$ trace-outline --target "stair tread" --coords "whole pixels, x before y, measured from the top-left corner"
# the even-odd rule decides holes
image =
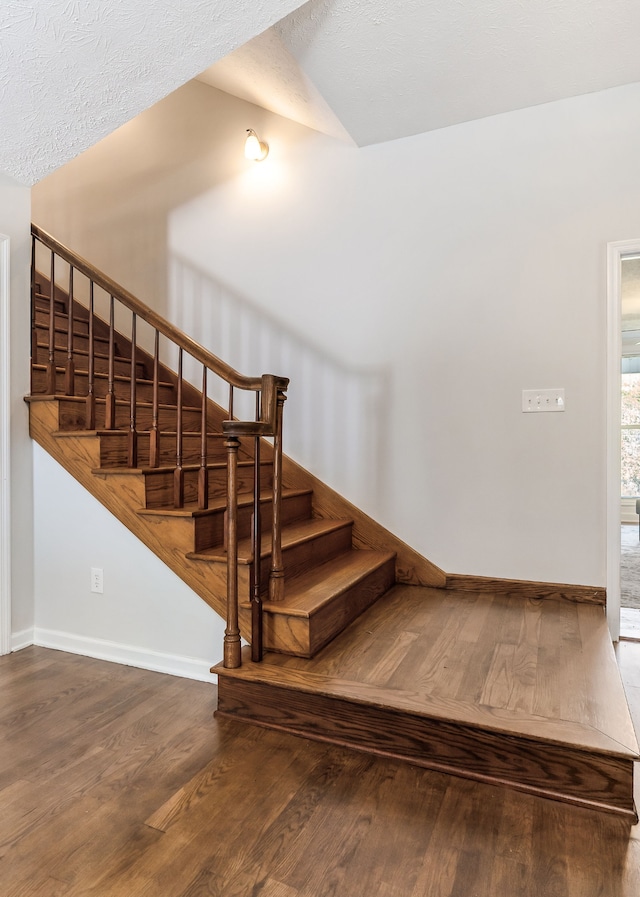
[[[67,300],[60,297],[54,296],[54,302],[63,305],[64,309],[64,314],[67,315],[66,306],[67,308]],[[50,302],[50,295],[41,293],[42,292],[36,292],[36,298],[44,299]],[[75,303],[75,296],[74,301]]]
[[[173,474],[175,470],[175,466],[149,467],[140,467],[132,468],[115,466],[113,467],[101,467],[92,469],[92,473],[96,475],[104,475],[109,476],[121,474],[126,471],[146,476],[156,474]],[[215,470],[226,469],[226,462],[209,462],[207,465],[207,470]],[[196,471],[200,469],[200,464],[192,463],[194,464],[183,464],[182,471]],[[76,431],[66,431],[71,435],[77,435]],[[252,462],[245,462],[251,465]]]
[[[97,435],[109,437],[114,435],[121,436],[128,436],[128,430],[120,429],[106,429],[102,428],[94,431]],[[209,431],[206,438],[211,438],[223,440],[227,438],[225,434],[219,431]],[[188,431],[183,431],[183,438],[201,438],[201,432],[190,430]],[[177,438],[177,431],[169,430],[163,428],[161,435],[164,438]],[[137,429],[137,435],[149,435],[152,431],[149,429]]]
[[[354,549],[324,563],[303,574],[285,580],[284,599],[276,602],[263,601],[263,610],[275,614],[308,617],[337,598],[379,567],[395,558],[395,553],[362,549]],[[245,607],[251,606],[246,602]]]
[[[175,465],[171,466],[152,467],[146,466],[142,467],[130,468],[123,466],[103,467],[93,468],[91,472],[96,475],[105,476],[119,475],[125,472],[140,474],[146,476],[161,474],[173,474],[175,470]],[[57,435],[61,438],[90,434],[95,436],[95,431],[58,431]],[[208,471],[226,469],[227,465],[226,461],[212,462],[206,464]],[[199,470],[201,465],[197,463],[189,463],[182,466],[184,472]],[[238,461],[238,467],[253,467],[253,460]],[[262,461],[261,465],[270,465],[269,461]],[[156,510],[163,511],[162,507]],[[242,494],[254,494],[252,493],[241,493]]]
[[[137,513],[147,516],[163,516],[193,518],[206,516],[226,509],[226,497],[210,500],[208,509],[200,509],[195,503],[186,504],[183,508],[177,509],[169,508],[165,509],[147,508],[141,508]],[[298,489],[283,489],[282,494],[283,499],[312,494],[312,490]],[[253,493],[239,493],[238,498],[238,507],[245,507],[253,504]],[[261,496],[261,503],[269,503],[272,499],[272,491],[262,491]]]
[[[114,374],[114,380],[121,382],[125,382],[130,383],[131,378],[127,375],[123,374]],[[46,372],[48,365],[41,363],[32,363],[32,369]],[[107,372],[94,372],[94,379],[107,380],[109,376]],[[136,377],[136,383],[146,385],[153,386],[153,380]],[[80,368],[75,368],[75,375],[88,377],[88,370]],[[169,381],[159,381],[158,386],[173,388],[173,384]],[[56,365],[56,373],[65,374],[65,367],[62,365]],[[86,398],[82,396],[78,398]],[[124,360],[129,361],[129,359]]]
[[[287,549],[311,540],[319,536],[328,534],[342,528],[352,525],[353,521],[349,519],[313,518],[308,520],[294,522],[283,527],[282,532],[282,549]],[[189,552],[187,558],[203,560],[226,561],[227,552],[219,547],[215,547],[197,552]],[[238,541],[238,564],[250,564],[251,554],[251,539],[243,539]],[[268,557],[271,553],[271,531],[263,533],[261,552],[261,558]]]
[[[66,429],[53,431],[52,435],[57,438],[71,438],[79,436],[90,436],[99,437],[115,435],[128,438],[129,430],[121,429],[108,430],[100,429],[87,430],[83,428],[75,430]],[[155,468],[141,468],[145,470],[162,471],[174,470],[176,465],[165,465]],[[182,435],[201,438],[201,434],[196,431],[187,431]],[[135,430],[138,436],[150,436],[151,430]],[[253,460],[238,460],[238,466],[245,466],[253,464]],[[226,438],[224,434],[214,433],[207,433],[208,438]],[[200,467],[199,463],[183,464],[183,469]],[[174,436],[177,434],[162,430],[162,436]],[[115,467],[111,468],[105,467],[101,471],[110,470],[117,471],[121,468]],[[267,459],[260,463],[266,465],[271,464]],[[215,462],[217,467],[220,464],[226,466],[226,462]]]
[[[53,346],[58,349],[67,347],[66,341],[68,334],[68,329],[63,327],[55,326],[54,329],[54,334],[60,334],[64,335],[65,341],[64,345],[56,344]],[[94,334],[94,341],[96,342],[109,343],[109,337],[96,334]],[[88,338],[89,333],[74,329],[73,334],[74,337],[83,338]],[[35,326],[36,330],[39,329],[42,331],[49,332],[49,325],[47,324],[36,322]],[[48,343],[44,344],[39,343],[39,345],[45,345],[48,349]],[[58,312],[55,316],[59,316]]]
[[[88,356],[88,349],[86,349],[74,346],[74,355]],[[102,353],[94,350],[94,358],[105,360],[109,359],[108,353]],[[130,357],[114,354],[114,360],[120,362],[130,362]],[[48,342],[36,342],[37,348],[48,350],[49,346]],[[67,343],[63,345],[55,345],[54,348],[58,350],[67,350]],[[102,337],[93,337],[103,342],[108,342],[108,338]],[[138,359],[139,366],[145,363]],[[85,336],[87,334],[77,334]]]
[[[63,402],[85,403],[87,396],[81,396],[57,394],[52,395],[48,394],[33,394],[24,398],[27,401],[49,401],[53,400]],[[201,413],[201,407],[183,405],[183,412],[194,412]],[[174,404],[160,402],[157,408],[174,410],[178,407]],[[136,401],[136,407],[143,408],[153,408],[152,403],[147,401]],[[130,401],[123,399],[116,398],[115,403],[120,406],[126,407],[130,407]],[[105,397],[95,397],[96,404],[104,405],[106,401]]]

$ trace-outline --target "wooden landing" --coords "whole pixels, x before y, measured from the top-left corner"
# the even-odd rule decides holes
[[[240,670],[213,669],[219,676],[218,714],[447,772],[637,819],[633,798],[633,762],[638,756],[638,747],[602,607],[567,601],[397,585],[312,660],[267,653],[264,663],[252,665],[247,654]]]

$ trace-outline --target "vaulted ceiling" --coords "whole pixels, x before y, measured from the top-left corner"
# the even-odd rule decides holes
[[[346,133],[360,146],[391,140],[467,121],[625,84],[640,80],[640,55],[636,46],[640,27],[640,4],[633,0],[518,0],[394,0],[312,0],[205,73],[202,79],[264,107],[336,136]]]
[[[33,183],[196,75],[213,85],[324,132],[363,146],[640,80],[640,55],[636,49],[640,25],[640,4],[635,0],[483,0],[313,0],[301,6],[297,0],[112,0],[107,4],[99,0],[11,0],[3,4],[0,34],[0,170],[25,183]]]

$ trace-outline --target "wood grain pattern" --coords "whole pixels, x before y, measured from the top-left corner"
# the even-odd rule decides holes
[[[526,598],[549,598],[602,605],[606,605],[606,591],[604,587],[504,579],[456,574],[446,574],[446,588],[494,594],[499,593],[514,595],[520,595]]]
[[[94,372],[104,374],[108,373],[108,356],[106,352],[108,345],[107,341],[94,336],[96,347],[102,346],[106,350],[102,352],[96,351],[94,355]],[[48,360],[48,345],[43,342],[37,342],[36,353],[33,359],[35,364],[45,365]],[[114,360],[114,372],[118,375],[128,376],[130,372],[130,359],[119,357]],[[88,370],[88,352],[86,348],[82,349],[74,342],[74,353],[81,370]],[[54,359],[57,366],[63,365],[66,359],[67,348],[60,345],[54,349]],[[138,376],[145,377],[145,363],[138,360],[137,365]]]
[[[314,739],[408,761],[424,767],[513,788],[542,796],[617,813],[637,822],[633,796],[633,755],[627,758],[569,748],[486,731],[436,719],[424,719],[321,695],[278,688],[264,682],[251,682],[222,675],[220,668],[218,714]]]
[[[488,785],[259,728],[212,719],[216,688],[204,684],[35,647],[0,659],[0,710],[11,725],[0,725],[0,826],[3,830],[0,881],[3,897],[193,897],[199,895],[290,897],[637,897],[640,881],[640,829],[621,818]],[[640,668],[640,645],[622,653],[623,674]]]
[[[31,435],[110,510],[218,613],[224,615],[226,600],[226,554],[224,550],[224,516],[226,488],[226,465],[213,463],[208,466],[209,511],[195,513],[187,507],[185,514],[172,513],[174,477],[172,468],[129,469],[125,467],[101,468],[105,455],[103,441],[110,445],[109,454],[113,458],[113,433],[58,428],[73,405],[73,399],[31,397]],[[314,580],[309,582],[311,599],[305,619],[281,616],[268,629],[269,647],[288,652],[295,650],[308,657],[316,652],[331,638],[372,603],[393,583],[392,554],[386,553],[382,567],[377,553],[357,551],[353,554],[368,556],[359,577],[354,578],[339,565],[331,577],[322,572],[330,587],[323,598]],[[287,580],[305,589],[301,576],[352,549],[351,521],[313,519],[310,490],[286,490],[284,494],[282,517],[285,529],[283,557]],[[251,528],[250,497],[253,486],[252,462],[240,460],[237,479],[241,495],[238,522],[241,570],[239,578],[240,597],[244,602],[250,595],[251,544],[248,538]],[[261,466],[266,520],[261,559],[263,587],[266,596],[270,563],[270,502],[266,497],[271,485],[271,466],[267,458]],[[194,506],[198,495],[198,467],[189,464],[183,468],[185,502]],[[243,636],[250,638],[250,618],[243,612],[241,620]],[[122,438],[120,450],[126,453],[127,445]]]
[[[241,670],[220,674],[220,713],[317,738],[402,757],[413,762],[459,770],[461,774],[487,777],[572,800],[595,801],[603,807],[633,813],[631,766],[639,751],[601,607],[547,600],[396,586],[310,662],[268,654],[262,666],[245,664]],[[267,701],[266,692],[277,688],[276,697]]]
[[[309,574],[293,578],[286,583],[284,600],[276,602],[265,601],[263,605],[264,621],[264,646],[271,651],[275,645],[280,652],[305,657],[312,657],[348,625],[368,608],[394,584],[394,554],[360,550],[335,558],[331,564],[333,576],[323,574],[327,565],[311,570]],[[245,618],[251,609],[245,604],[240,612]]]
[[[33,364],[32,369],[32,390],[33,394],[46,393],[46,369],[44,365]],[[121,400],[128,399],[130,388],[129,371],[122,374],[117,374],[114,379],[114,386],[116,397]],[[74,380],[74,396],[86,396],[88,391],[88,374],[86,370],[76,369]],[[96,397],[105,397],[108,387],[107,373],[95,372],[94,391]],[[172,384],[163,383],[159,385],[159,400],[166,404],[175,403],[175,392]],[[140,400],[150,402],[152,382],[141,379],[136,381],[141,387]],[[63,368],[57,367],[56,372],[56,393],[64,395],[64,378],[65,372]],[[145,392],[144,386],[149,389]]]

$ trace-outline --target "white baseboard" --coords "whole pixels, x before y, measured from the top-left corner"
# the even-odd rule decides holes
[[[59,631],[36,628],[32,632],[31,644],[104,660],[190,679],[215,683],[218,677],[210,673],[211,661],[202,659],[164,654],[136,647]]]
[[[34,644],[34,628],[30,628],[19,632],[12,633],[11,638],[11,651],[13,652],[21,650]]]

